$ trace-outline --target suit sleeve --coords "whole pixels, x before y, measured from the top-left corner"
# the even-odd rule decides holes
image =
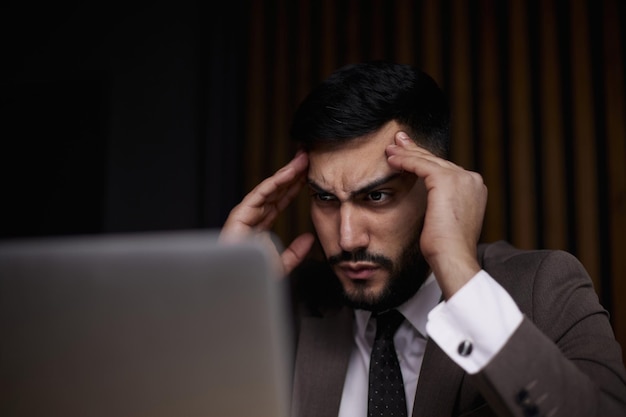
[[[530,261],[523,255],[513,258],[499,270],[492,271],[492,275],[505,274],[504,285],[508,292],[525,294],[518,299],[524,317],[520,325],[500,350],[481,371],[469,377],[498,414],[505,416],[603,416],[626,416],[626,379],[621,349],[615,338],[606,312],[600,304],[590,278],[582,266],[573,256],[561,251],[546,252],[539,262]],[[529,271],[535,270],[532,281],[507,271]]]

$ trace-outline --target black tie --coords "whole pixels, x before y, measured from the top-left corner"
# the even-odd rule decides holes
[[[382,416],[407,417],[407,408],[403,380],[392,337],[405,318],[396,310],[390,310],[376,316],[377,324],[376,334],[370,361],[368,408],[368,417]]]

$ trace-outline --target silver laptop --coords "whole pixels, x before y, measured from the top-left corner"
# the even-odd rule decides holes
[[[215,231],[181,231],[0,241],[0,415],[4,417],[22,416],[191,417],[223,417],[286,416],[288,412],[288,392],[291,358],[287,297],[279,279],[273,276],[268,257],[261,246],[251,242],[225,246],[217,243]]]

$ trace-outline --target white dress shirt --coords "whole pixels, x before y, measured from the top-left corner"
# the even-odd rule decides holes
[[[499,351],[522,321],[522,313],[508,293],[484,271],[480,271],[449,300],[441,303],[441,291],[432,273],[414,296],[398,308],[406,319],[395,334],[394,341],[403,377],[409,415],[412,410],[427,338],[431,337],[445,353],[468,373],[477,373]],[[355,417],[367,415],[368,382],[370,355],[375,335],[375,321],[371,319],[371,311],[355,310],[354,340],[356,345],[351,354],[343,390],[339,413],[339,417]],[[459,344],[470,342],[472,346],[472,354],[465,356],[459,353]]]

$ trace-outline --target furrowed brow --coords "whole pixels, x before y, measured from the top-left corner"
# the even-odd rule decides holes
[[[309,178],[307,181],[308,184],[310,188],[319,193],[327,193],[331,194],[329,192]]]
[[[366,194],[372,191],[378,187],[391,181],[397,178],[403,174],[399,172],[397,172],[387,176],[376,179],[369,183],[350,193],[352,197],[359,195]],[[309,178],[307,182],[310,187],[317,192],[321,193],[325,193],[332,194],[314,181]]]
[[[366,194],[372,191],[378,187],[391,181],[397,178],[403,174],[399,172],[397,172],[382,178],[376,179],[369,183],[356,190],[351,193],[352,196]]]

